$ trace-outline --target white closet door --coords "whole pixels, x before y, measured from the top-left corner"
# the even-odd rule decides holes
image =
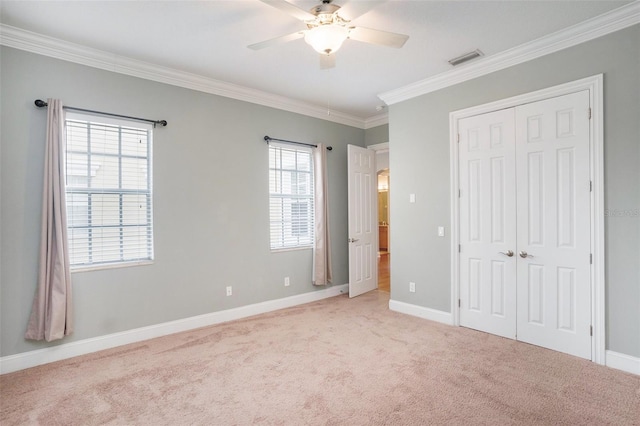
[[[513,253],[516,248],[515,145],[514,108],[463,119],[459,124],[460,215],[460,325],[510,338],[516,337],[516,257]]]
[[[517,274],[518,278],[517,339],[584,358],[591,359],[591,342],[590,221],[589,98],[588,91],[576,93],[516,107],[517,232],[518,238]]]

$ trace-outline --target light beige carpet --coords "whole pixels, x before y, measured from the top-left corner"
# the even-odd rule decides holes
[[[151,340],[13,373],[0,377],[1,407],[0,423],[4,426],[23,424],[80,425],[106,424],[119,425],[251,425],[358,425],[493,424],[640,425],[640,377],[593,364],[585,360],[471,330],[444,325],[388,311],[388,293],[375,291],[351,300],[343,296],[238,321]]]

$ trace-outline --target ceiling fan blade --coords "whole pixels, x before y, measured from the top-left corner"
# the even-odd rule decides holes
[[[258,43],[252,44],[247,47],[253,50],[259,50],[275,45],[284,43],[298,39],[304,36],[305,31],[301,31],[260,42]]]
[[[327,69],[334,68],[336,65],[336,59],[334,54],[329,55],[321,54],[319,55],[320,63],[320,69]]]
[[[358,41],[386,46],[396,48],[401,48],[409,38],[409,36],[401,34],[367,28],[361,27],[353,27],[349,34],[349,39]]]
[[[296,6],[284,0],[259,0],[262,2],[289,14],[294,17],[298,19],[303,21],[308,20],[313,20],[317,17],[309,12],[299,8]]]
[[[361,16],[365,14],[376,7],[388,1],[386,0],[369,0],[367,1],[350,1],[342,6],[339,10],[338,13],[341,17],[349,21],[352,21]]]

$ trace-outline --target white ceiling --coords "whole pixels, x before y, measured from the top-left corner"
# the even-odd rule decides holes
[[[318,55],[301,39],[259,51],[249,50],[247,45],[294,32],[306,28],[300,21],[258,0],[206,1],[29,1],[1,0],[0,5],[0,23],[119,55],[282,96],[366,120],[381,114],[375,107],[384,104],[377,95],[450,70],[449,59],[476,49],[482,50],[487,57],[568,27],[622,6],[630,1],[565,0],[561,1],[410,1],[392,0],[383,2],[353,21],[354,25],[407,34],[410,38],[401,50],[347,40],[337,54],[337,65],[334,69],[320,70]],[[290,0],[298,6],[308,11],[320,1]],[[335,0],[340,5],[348,1]]]

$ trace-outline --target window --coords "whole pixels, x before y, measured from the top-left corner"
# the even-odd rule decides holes
[[[153,259],[152,196],[152,175],[151,171],[152,129],[150,125],[81,114],[66,113],[66,182],[67,220],[70,261],[71,267],[81,267],[149,261]]]
[[[269,148],[269,177],[270,199],[270,232],[271,250],[307,247],[312,247],[314,240],[314,212],[313,203],[314,199],[313,180],[313,165],[311,149],[270,143]]]

